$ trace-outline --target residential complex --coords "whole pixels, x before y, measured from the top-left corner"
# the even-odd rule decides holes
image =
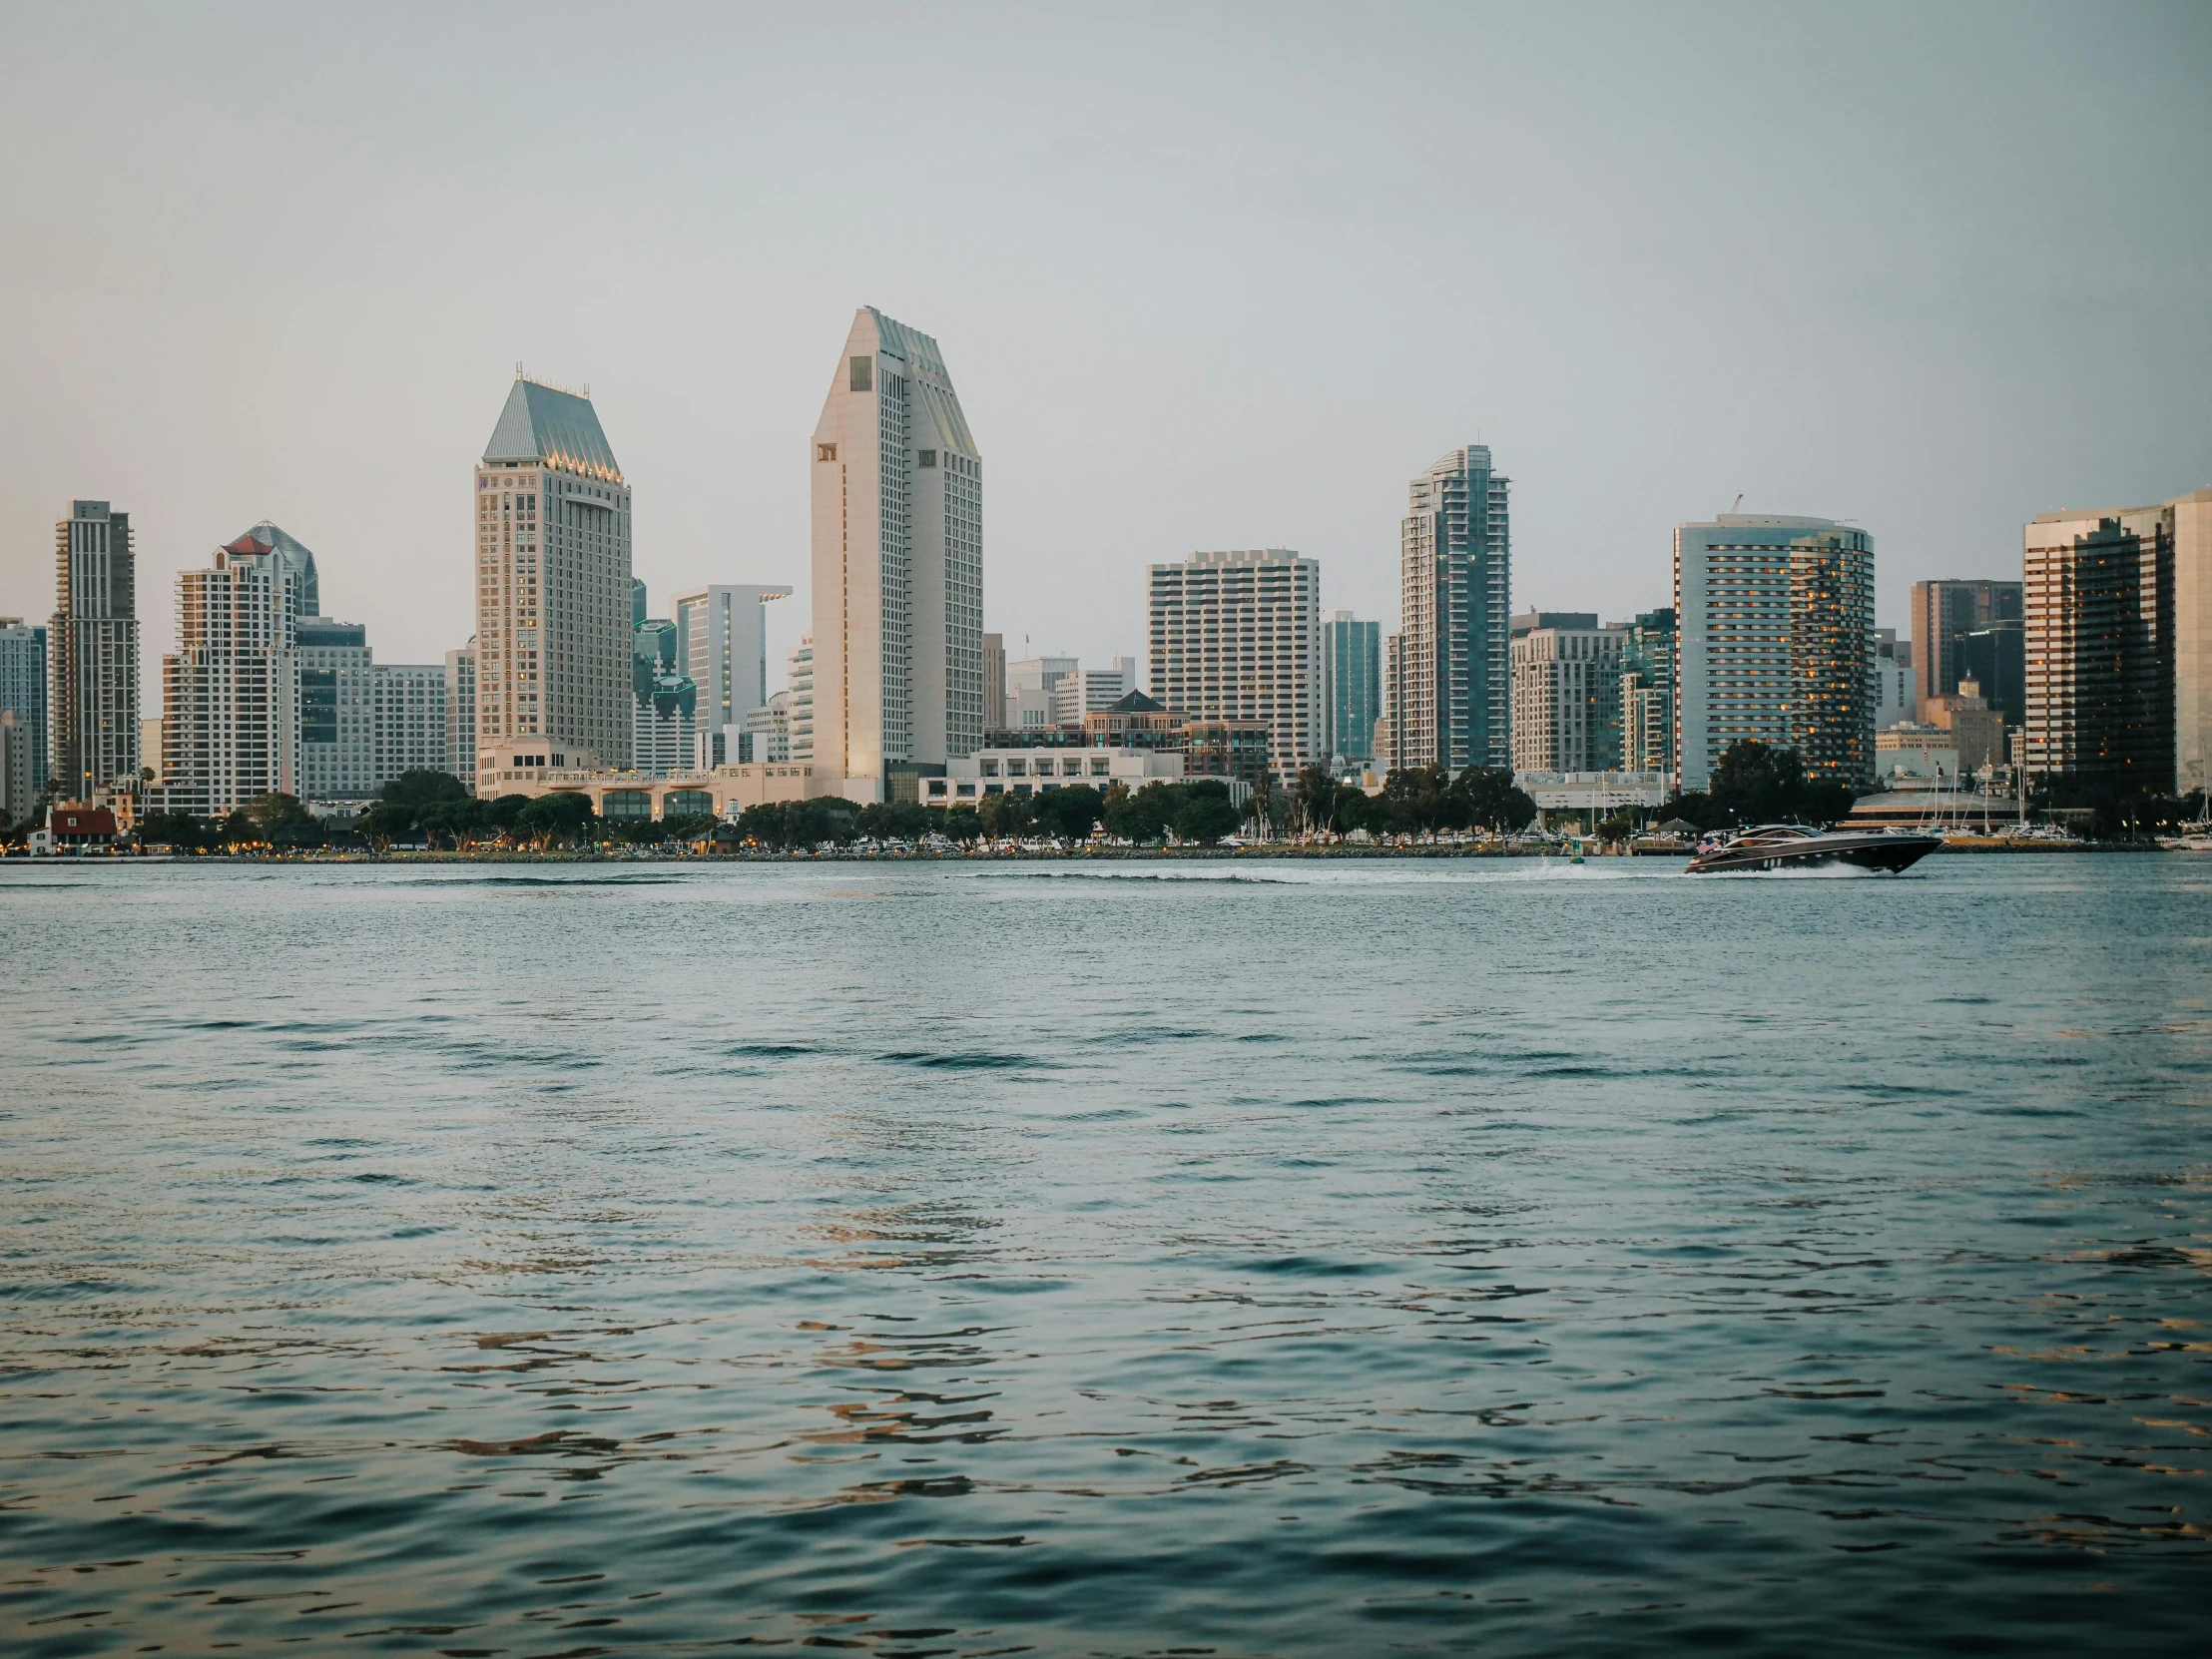
[[[814,684],[814,657],[813,638],[809,634],[787,656],[787,688],[789,696],[786,724],[791,760],[796,763],[812,763],[815,757]]]
[[[48,700],[49,696],[48,628],[11,617],[0,617],[0,712],[12,713],[18,722],[16,741],[23,751],[28,789],[34,797],[44,792],[49,772]]]
[[[631,493],[588,397],[518,375],[475,473],[477,693],[476,794],[492,798],[555,768],[629,767],[632,758],[631,573]]]
[[[56,528],[57,605],[48,633],[50,687],[47,712],[50,786],[65,799],[89,802],[97,790],[137,787],[141,766],[139,715],[139,627],[135,606],[135,555],[129,518],[106,501],[78,500]]]
[[[1382,714],[1382,639],[1380,622],[1358,620],[1351,611],[1339,609],[1324,614],[1321,631],[1323,725],[1321,749],[1324,756],[1354,762],[1374,759],[1376,726]]]
[[[1662,608],[1640,613],[1622,627],[1620,674],[1621,765],[1625,770],[1671,774],[1675,769],[1674,716],[1677,647],[1676,615],[1672,609]]]
[[[300,668],[295,639],[302,582],[297,564],[271,541],[250,531],[218,550],[209,569],[181,571],[177,578],[176,651],[164,657],[163,773],[149,806],[219,818],[270,793],[299,794],[298,766],[301,737]]]
[[[1511,571],[1508,479],[1493,472],[1489,448],[1471,444],[1449,452],[1409,484],[1408,512],[1401,524],[1401,628],[1386,647],[1383,674],[1390,768],[1510,766],[1509,604]]]
[[[2025,527],[2024,735],[2022,760],[2027,771],[2098,779],[2160,792],[2202,790],[2212,778],[2212,489],[2145,507],[2045,513]]]
[[[1185,562],[1149,566],[1150,695],[1162,705],[1196,719],[1262,725],[1269,732],[1269,766],[1286,783],[1323,755],[1320,668],[1319,564],[1288,549],[1193,553]]]
[[[1687,792],[1708,790],[1714,767],[1727,748],[1744,739],[1798,751],[1810,779],[1860,787],[1874,778],[1873,540],[1864,530],[1824,518],[1722,513],[1714,521],[1681,525],[1674,534],[1677,641],[1676,730],[1680,787]]]
[[[817,764],[845,779],[844,793],[854,800],[885,800],[892,772],[937,766],[977,748],[983,729],[983,598],[980,459],[935,340],[864,306],[856,313],[813,438],[813,749]]]
[[[1536,612],[1510,618],[1512,765],[1515,771],[1572,774],[1615,771],[1621,767],[1620,685],[1623,629],[1599,627],[1595,613]]]

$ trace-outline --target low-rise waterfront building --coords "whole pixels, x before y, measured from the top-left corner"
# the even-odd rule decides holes
[[[1652,809],[1663,806],[1672,795],[1672,776],[1657,770],[1619,771],[1515,771],[1514,783],[1536,806],[1541,814],[1576,813],[1600,818],[1627,809]]]
[[[971,806],[988,795],[1029,796],[1065,787],[1085,787],[1104,792],[1118,784],[1134,792],[1152,783],[1215,782],[1227,786],[1232,806],[1241,806],[1252,788],[1246,780],[1223,777],[1202,777],[1187,773],[1181,753],[1146,747],[1034,747],[983,748],[970,756],[948,761],[944,777],[923,779],[919,800],[930,807]]]
[[[730,819],[752,806],[838,794],[841,778],[818,777],[812,764],[734,765],[688,769],[657,778],[636,770],[570,769],[541,765],[537,767],[505,768],[488,784],[487,795],[519,795],[531,799],[560,792],[584,795],[603,819],[636,820],[707,814]]]

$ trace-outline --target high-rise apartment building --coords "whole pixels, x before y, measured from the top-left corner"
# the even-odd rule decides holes
[[[34,751],[27,723],[16,709],[0,707],[0,825],[11,825],[29,819],[37,800],[33,769]]]
[[[1280,779],[1290,783],[1302,768],[1322,758],[1321,648],[1318,561],[1285,549],[1197,552],[1181,563],[1149,566],[1149,636],[1151,697],[1193,719],[1264,725],[1269,735],[1269,766]]]
[[[983,706],[983,728],[987,733],[1004,730],[1008,668],[1003,633],[987,633],[983,635],[982,658]]]
[[[141,766],[139,716],[139,627],[135,609],[135,552],[128,514],[114,511],[108,501],[73,501],[70,516],[57,524],[57,605],[48,634],[50,686],[47,711],[50,786],[65,799],[88,801],[96,790],[137,785]]]
[[[177,582],[176,651],[164,657],[164,760],[161,787],[150,796],[152,807],[219,818],[270,793],[299,794],[297,771],[301,727],[299,662],[295,642],[301,584],[297,566],[270,541],[250,531],[217,551],[211,568],[179,572]]]
[[[2023,617],[2024,584],[2014,581],[1971,579],[1927,580],[1914,584],[1911,593],[1911,639],[1918,701],[1956,694],[1958,681],[1968,676],[1959,652],[1968,634]]]
[[[1603,772],[1621,769],[1620,693],[1623,629],[1599,627],[1595,613],[1537,613],[1510,618],[1512,768],[1517,772]]]
[[[1383,695],[1393,751],[1383,758],[1390,768],[1444,766],[1455,772],[1468,766],[1510,766],[1509,594],[1510,590],[1509,480],[1493,471],[1489,448],[1471,444],[1451,451],[1409,484],[1409,510],[1401,525],[1401,629],[1386,657]]]
[[[49,772],[48,700],[49,696],[48,632],[45,626],[33,625],[20,618],[0,617],[0,712],[13,712],[19,724],[18,741],[24,748],[30,791],[36,795],[44,792]]]
[[[446,769],[473,793],[475,777],[476,699],[477,653],[473,635],[467,645],[445,654],[446,713]]]
[[[510,782],[543,780],[547,768],[629,767],[632,756],[632,496],[589,398],[518,375],[476,472],[477,678],[476,794],[496,798]]]
[[[883,799],[891,770],[937,764],[975,749],[983,732],[981,462],[935,340],[864,306],[856,314],[812,442],[814,745],[817,764],[845,780],[845,793],[857,799]]]
[[[1721,754],[1746,739],[1798,752],[1810,779],[1862,788],[1874,777],[1873,539],[1862,529],[1821,518],[1722,513],[1714,521],[1681,525],[1674,534],[1677,641],[1676,730],[1680,789],[1706,791]]]
[[[725,753],[735,762],[750,713],[769,701],[766,603],[791,596],[790,586],[714,585],[695,588],[676,595],[671,603],[676,629],[676,671],[694,682],[697,700],[696,723],[699,732],[724,739]]]
[[[1677,645],[1676,614],[1668,607],[1640,613],[1623,626],[1620,671],[1621,769],[1672,774],[1675,769],[1674,714]]]
[[[1377,722],[1382,714],[1382,643],[1380,622],[1358,620],[1350,610],[1334,610],[1323,615],[1321,634],[1323,720],[1322,754],[1354,762],[1374,759]]]
[[[2212,791],[2212,488],[2176,497],[2165,504],[2173,516],[2174,562],[2174,623],[2176,787],[2181,794]]]
[[[2040,514],[2024,531],[2026,713],[2022,759],[2028,772],[2094,778],[2164,792],[2175,788],[2177,720],[2175,576],[2177,513],[2169,502],[2158,506]]]
[[[813,638],[809,634],[787,656],[787,688],[790,694],[787,717],[789,759],[797,763],[815,760],[815,695]]]

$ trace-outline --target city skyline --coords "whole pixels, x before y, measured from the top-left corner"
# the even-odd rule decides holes
[[[1855,518],[1883,537],[1877,620],[1902,628],[1911,572],[2015,579],[2019,522],[2078,501],[2158,499],[2200,480],[2205,422],[2187,396],[2212,334],[2181,274],[2203,268],[2203,119],[2178,91],[2206,44],[2203,14],[2140,8],[2115,22],[2034,7],[1804,19],[1795,33],[1702,10],[1671,23],[1600,9],[1596,29],[1527,17],[1433,14],[1433,60],[1400,66],[1386,32],[1315,13],[1254,43],[1222,19],[1192,19],[1172,56],[1143,59],[1141,22],[948,23],[915,48],[973,104],[942,136],[970,206],[945,222],[860,166],[889,114],[866,112],[813,153],[854,180],[855,212],[788,183],[790,154],[846,35],[828,20],[755,20],[743,70],[706,69],[738,25],[709,19],[681,54],[665,28],[620,32],[592,77],[613,99],[605,149],[578,164],[616,215],[610,236],[523,275],[473,229],[489,213],[542,213],[564,185],[483,178],[522,160],[516,102],[557,95],[577,71],[547,42],[502,40],[503,14],[431,20],[406,44],[333,44],[311,21],[276,33],[143,15],[132,28],[20,11],[0,26],[21,95],[0,118],[43,165],[0,185],[27,246],[89,235],[88,265],[31,263],[1,277],[25,326],[0,347],[18,402],[0,455],[0,614],[47,615],[39,531],[71,496],[129,503],[152,595],[244,522],[269,517],[379,579],[349,612],[396,661],[435,661],[469,602],[449,456],[481,439],[480,386],[519,357],[554,378],[592,382],[652,486],[635,553],[657,592],[692,581],[793,582],[808,533],[803,455],[826,336],[861,301],[925,320],[959,357],[963,395],[994,443],[990,629],[1095,661],[1132,646],[1129,574],[1205,546],[1296,545],[1328,567],[1327,605],[1388,619],[1405,458],[1465,440],[1494,442],[1516,480],[1516,609],[1613,601],[1622,615],[1664,604],[1668,528],[1727,507]],[[1666,92],[1693,64],[1699,78],[1826,77],[1868,118],[1836,129],[1782,126],[1768,158],[1728,155]],[[1480,156],[1499,185],[1430,262],[1402,262],[1387,223],[1435,184],[1443,156]],[[1474,37],[1514,90],[1485,110],[1422,117],[1395,77],[1439,74]],[[2020,237],[2089,203],[2181,238],[2153,263]],[[1850,254],[1814,269],[1709,232],[1747,214],[1846,236]],[[2178,121],[2117,125],[2078,145],[2042,118],[2087,79]],[[54,101],[95,61],[133,89],[99,131],[63,127]],[[1281,84],[1311,93],[1312,121],[1261,146],[1246,119]],[[1771,419],[1756,392],[1779,376],[1825,377],[1843,393]],[[244,270],[215,254],[282,222],[294,257]],[[452,78],[493,44],[533,67],[508,88]],[[635,98],[664,69],[695,94],[719,72],[751,96]],[[2156,365],[2143,396],[2090,420],[2110,375]],[[1060,504],[1102,462],[1118,487],[1072,523]],[[140,664],[150,686],[173,623],[150,606]],[[1285,436],[1289,421],[1332,425],[1326,467]],[[376,453],[377,489],[352,487],[332,452]],[[245,107],[223,96],[230,56],[264,91]],[[1439,315],[1477,317],[1440,356],[1426,338]],[[1183,96],[1229,62],[1239,71],[1208,99]],[[1018,155],[994,144],[1010,123],[1038,137]],[[786,606],[771,656],[803,631]],[[1571,33],[1575,78],[1551,69]]]

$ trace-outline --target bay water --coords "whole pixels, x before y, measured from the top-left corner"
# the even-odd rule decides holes
[[[2204,1652],[2212,1553],[2212,859],[2159,855],[1934,857],[1905,877],[1689,877],[1665,859],[325,865],[60,862],[0,872],[0,1650],[13,1655],[290,1651],[532,1656],[828,1648],[867,1655]]]

